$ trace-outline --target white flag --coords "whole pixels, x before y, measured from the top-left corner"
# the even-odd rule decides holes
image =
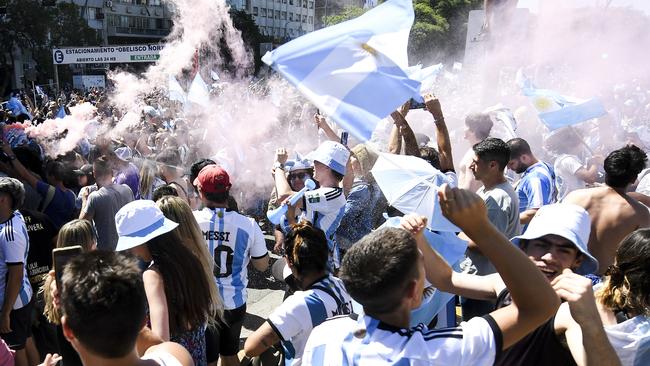
[[[207,106],[209,102],[209,89],[207,85],[202,78],[199,73],[197,73],[190,87],[189,91],[187,95],[187,101],[198,104],[202,106]]]

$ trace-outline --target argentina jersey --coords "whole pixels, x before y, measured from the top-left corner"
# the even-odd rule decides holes
[[[248,283],[247,268],[250,258],[264,258],[267,254],[266,243],[262,232],[255,220],[232,211],[228,211],[224,208],[213,209],[205,208],[200,211],[195,211],[194,215],[200,227],[209,251],[213,257],[215,264],[214,273],[218,289],[223,300],[225,309],[230,310],[243,306],[247,300],[247,293],[246,288]]]
[[[304,215],[305,219],[324,232],[327,240],[330,256],[329,255],[328,265],[330,269],[337,269],[340,265],[339,250],[335,235],[344,213],[345,209],[346,199],[341,188],[325,187],[306,192],[303,199]]]
[[[552,167],[541,161],[529,167],[523,174],[516,187],[519,200],[519,211],[523,212],[527,210],[541,207],[556,202],[557,196],[555,182],[555,174]]]
[[[27,230],[22,216],[19,211],[15,211],[8,220],[0,224],[0,307],[4,302],[9,266],[23,264],[23,272],[20,291],[13,306],[13,309],[20,309],[30,302],[32,295],[32,289],[28,279],[26,266],[29,249],[29,239]]]
[[[454,366],[460,365],[485,366],[493,365],[496,355],[502,348],[502,335],[498,326],[491,316],[476,317],[453,328],[430,330],[422,324],[408,329],[397,328],[366,315],[337,317],[326,321],[314,329],[308,339],[303,356],[303,365],[326,366],[343,365],[368,366],[382,366],[386,365],[403,366],[435,365]]]
[[[352,314],[352,301],[341,280],[329,275],[311,285],[306,291],[298,291],[286,299],[269,317],[267,321],[279,337],[284,350],[286,366],[300,366],[305,345],[312,329],[323,322],[328,318],[339,315]]]

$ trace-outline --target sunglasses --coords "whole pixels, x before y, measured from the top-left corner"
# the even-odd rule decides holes
[[[308,173],[306,173],[302,172],[304,173],[290,174],[288,176],[288,180],[292,180],[299,179],[304,180],[307,178],[311,178],[310,174]]]

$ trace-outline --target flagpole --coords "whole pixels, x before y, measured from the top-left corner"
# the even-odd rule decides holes
[[[568,128],[572,130],[577,137],[578,135],[578,137],[580,141],[584,146],[590,154],[592,156],[596,155],[594,153],[594,152],[584,139],[584,137],[579,133],[577,129],[576,129],[572,126],[568,126]]]
[[[36,96],[35,84],[33,80],[32,81],[32,87],[33,91],[34,105],[35,111],[34,111],[35,113],[38,108],[38,106]]]

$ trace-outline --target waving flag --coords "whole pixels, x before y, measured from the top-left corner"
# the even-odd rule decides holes
[[[209,102],[209,89],[207,85],[204,81],[199,73],[197,73],[189,89],[187,96],[187,101],[198,104],[202,106],[207,106]]]
[[[410,98],[419,95],[420,82],[409,78],[404,69],[408,66],[407,47],[408,37],[414,18],[412,0],[389,0],[355,19],[307,34],[281,46],[265,55],[262,60],[280,73],[293,84],[323,113],[329,116],[341,127],[363,141],[368,140],[378,122]]]
[[[574,125],[595,118],[601,117],[607,113],[601,101],[597,98],[586,100],[564,96],[554,91],[545,89],[537,89],[529,78],[520,69],[517,74],[517,82],[521,88],[524,95],[529,97],[534,106],[538,111],[538,116],[543,123],[552,131],[564,127]]]
[[[170,100],[176,101],[180,102],[184,104],[187,98],[185,92],[178,81],[175,76],[169,74],[168,85],[168,96]]]
[[[12,95],[8,101],[7,102],[7,108],[12,111],[12,113],[16,116],[23,114],[28,115],[30,120],[33,119],[31,115],[23,104],[17,97]]]
[[[65,106],[61,106],[58,111],[55,117],[55,119],[62,119],[66,117],[67,115],[65,110]]]

